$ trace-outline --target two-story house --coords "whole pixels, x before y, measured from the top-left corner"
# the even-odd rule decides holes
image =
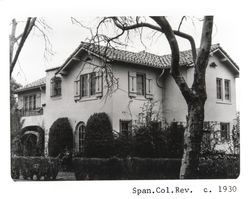
[[[144,51],[136,53],[117,49],[107,49],[82,42],[60,67],[53,68],[46,70],[46,74],[45,78],[40,79],[17,90],[19,107],[23,114],[23,128],[27,126],[39,126],[45,131],[45,147],[48,141],[49,130],[54,121],[59,118],[64,117],[68,117],[74,131],[74,145],[76,151],[82,151],[84,143],[84,128],[89,117],[96,112],[105,112],[109,115],[114,131],[119,132],[124,131],[128,131],[132,125],[140,123],[143,118],[143,114],[142,107],[149,102],[153,102],[155,117],[163,126],[175,121],[186,123],[187,107],[184,99],[169,72],[171,59],[171,55],[158,56]],[[209,62],[207,69],[206,76],[207,93],[208,97],[205,106],[205,122],[213,121],[218,123],[217,127],[221,130],[220,136],[226,139],[230,140],[230,134],[236,114],[236,95],[235,80],[239,75],[239,69],[236,64],[220,46],[217,44],[211,47]],[[193,71],[192,52],[190,50],[181,52],[180,57],[181,70],[184,77],[190,87],[193,80]],[[113,92],[109,92],[112,83],[113,88]],[[104,63],[109,66],[102,69]]]

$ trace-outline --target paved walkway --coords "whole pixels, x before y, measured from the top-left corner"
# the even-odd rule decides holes
[[[56,180],[76,180],[74,172],[59,172],[56,178]]]
[[[61,181],[66,180],[64,181],[70,180],[68,181],[75,180],[76,180],[74,172],[59,172],[56,178],[56,181]],[[26,180],[24,179],[22,175],[21,174],[20,178],[15,180],[16,181],[31,181],[30,179]],[[42,182],[43,180],[43,176],[41,180]],[[35,179],[32,180],[35,181],[36,181],[36,177]]]

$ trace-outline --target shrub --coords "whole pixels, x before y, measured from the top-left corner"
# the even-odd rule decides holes
[[[122,134],[116,141],[116,145],[115,145],[118,157],[123,157],[130,156],[134,157],[155,158],[182,158],[183,152],[183,148],[184,126],[173,123],[165,130],[155,127],[156,125],[153,121],[149,125],[143,126],[135,127],[133,131],[133,138],[132,136],[128,138]]]
[[[75,175],[77,180],[107,180],[122,179],[124,175],[125,168],[124,167],[123,160],[121,159],[116,158],[112,157],[114,158],[74,158],[73,161]]]
[[[66,150],[72,151],[73,145],[73,131],[70,125],[68,118],[59,118],[53,123],[49,131],[49,139],[48,146],[49,156],[55,157],[62,153]]]
[[[88,119],[86,127],[85,149],[85,156],[88,157],[111,157],[113,154],[114,143],[114,139],[112,131],[112,126],[108,116],[106,113],[95,113]]]
[[[204,157],[204,156],[200,158],[199,171],[199,178],[202,179],[234,179],[238,177],[240,172],[240,159],[239,155],[238,155],[218,153],[216,154],[208,155]]]
[[[45,181],[46,180],[56,179],[57,173],[58,175],[59,164],[59,160],[56,158],[35,157],[28,157],[19,156],[15,157],[12,157],[11,162],[11,174],[13,179],[17,179],[22,175],[24,179],[28,179],[33,180],[35,175],[38,181],[39,180],[43,177]]]
[[[164,159],[156,158],[158,159],[150,158],[126,158],[122,159],[118,158],[74,158],[73,161],[76,179],[79,180],[101,180],[106,179],[104,180],[125,179],[178,179],[181,160],[179,159]]]
[[[184,147],[183,149],[184,141],[184,133],[185,129],[183,125],[179,124],[175,123],[177,122],[172,122],[170,126],[167,130],[166,135],[167,133],[167,141],[166,146],[167,146],[165,150],[166,150],[166,156],[169,158],[182,158]]]
[[[142,126],[138,128],[135,128],[134,131],[134,135],[132,145],[132,156],[135,157],[153,157],[155,156],[155,152],[154,147],[155,149],[155,144],[153,138],[153,133],[151,128],[147,126]]]
[[[132,147],[132,137],[130,136],[126,136],[128,135],[121,134],[116,140],[115,138],[114,145],[115,156],[122,158],[124,158],[128,156],[133,156],[131,155],[132,149],[131,151]]]

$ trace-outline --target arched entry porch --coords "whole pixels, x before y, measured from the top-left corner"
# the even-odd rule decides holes
[[[22,155],[27,156],[44,156],[44,130],[39,126],[27,126],[21,129],[19,134],[22,147]]]

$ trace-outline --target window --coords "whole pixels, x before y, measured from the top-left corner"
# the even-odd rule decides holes
[[[137,74],[136,76],[137,90],[137,95],[143,95],[144,97],[145,93],[145,75],[143,74]]]
[[[80,81],[81,83],[80,82],[81,88],[80,88],[81,90],[81,97],[92,96],[96,94],[96,77],[95,73],[91,73],[87,74],[81,75]]]
[[[221,78],[217,78],[216,81],[216,85],[217,95],[217,99],[222,100],[222,79]]]
[[[120,132],[124,135],[128,136],[130,134],[128,133],[132,131],[132,121],[130,120],[126,121],[120,120]]]
[[[84,123],[80,123],[78,127],[78,134],[79,138],[78,136],[79,140],[79,152],[83,152],[84,151],[84,147],[85,133],[85,128]]]
[[[26,111],[31,110],[35,110],[36,108],[36,96],[35,94],[33,95],[25,96],[24,99],[24,110]]]
[[[96,87],[95,89],[96,85],[96,77],[95,73],[91,73],[90,76],[90,81],[89,79],[90,83],[90,95],[95,95],[95,91]]]
[[[225,140],[229,138],[229,123],[220,123],[221,137],[222,140]]]
[[[150,73],[138,73],[134,71],[129,71],[128,74],[128,93],[129,97],[134,98],[135,98],[138,96],[143,96],[147,99],[153,99],[153,79],[154,74]]]
[[[51,97],[61,96],[61,78],[59,77],[53,77],[51,80]]]
[[[82,74],[80,80],[81,84],[81,96],[83,97],[88,96],[88,74],[84,74],[83,76]]]
[[[230,80],[226,80],[225,78],[224,82],[225,90],[225,100],[230,100],[231,96],[230,95]]]

